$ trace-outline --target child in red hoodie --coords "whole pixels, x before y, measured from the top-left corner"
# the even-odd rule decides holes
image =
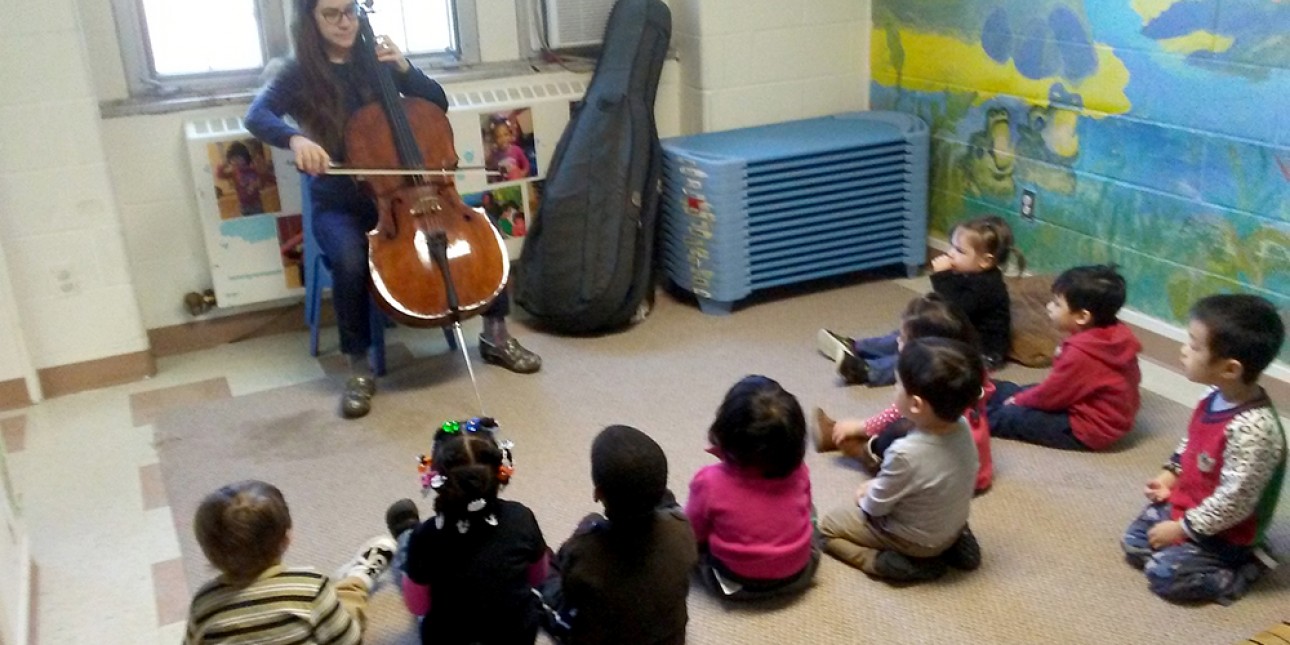
[[[1023,387],[1007,381],[995,381],[996,390],[986,405],[992,437],[1014,439],[1060,449],[1097,451],[1108,448],[1131,430],[1140,402],[1138,387],[1141,379],[1137,358],[1142,346],[1128,327],[1116,318],[1126,298],[1126,282],[1113,265],[1075,267],[1062,273],[1053,283],[1053,298],[1047,308],[1050,320],[1068,336],[1059,349],[1050,375],[1038,385]]]

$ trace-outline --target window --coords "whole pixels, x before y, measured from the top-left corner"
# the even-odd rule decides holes
[[[290,15],[294,2],[287,0],[112,0],[131,94],[141,97],[251,89],[259,84],[262,71],[270,60],[290,54]],[[477,63],[479,56],[474,0],[375,0],[370,18],[374,33],[390,35],[419,67],[430,68],[456,62]]]

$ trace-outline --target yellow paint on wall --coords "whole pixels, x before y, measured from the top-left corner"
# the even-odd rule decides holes
[[[962,41],[950,36],[906,30],[898,31],[899,39],[904,52],[904,66],[898,70],[892,61],[885,28],[875,27],[871,40],[871,71],[873,81],[890,86],[899,85],[908,90],[930,92],[953,90],[976,92],[978,104],[999,95],[1017,96],[1036,104],[1047,105],[1050,87],[1060,81],[1072,92],[1080,94],[1087,114],[1096,117],[1098,113],[1117,114],[1129,112],[1131,104],[1125,92],[1129,77],[1128,67],[1106,46],[1095,46],[1097,69],[1095,74],[1077,83],[1060,76],[1030,79],[1020,73],[1011,60],[1001,64],[988,56],[979,43]]]
[[[1160,15],[1177,2],[1177,0],[1131,0],[1130,4],[1133,10],[1139,14],[1145,24],[1153,20]]]
[[[1161,48],[1165,51],[1182,55],[1186,55],[1199,51],[1212,51],[1216,53],[1226,52],[1234,42],[1234,37],[1217,35],[1205,30],[1198,30],[1185,35],[1167,39],[1162,39],[1158,41]]]

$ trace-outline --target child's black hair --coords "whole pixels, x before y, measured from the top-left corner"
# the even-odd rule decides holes
[[[1085,309],[1091,314],[1093,327],[1104,327],[1117,323],[1117,313],[1125,303],[1127,295],[1126,280],[1118,273],[1116,265],[1076,266],[1066,270],[1057,277],[1052,286],[1052,293],[1063,297],[1072,313]]]
[[[249,148],[242,141],[235,141],[227,146],[225,153],[225,157],[228,161],[235,157],[239,157],[243,159],[247,165],[251,165],[253,161]]]
[[[496,500],[500,487],[498,475],[504,459],[502,450],[489,431],[468,432],[462,429],[451,433],[440,430],[436,435],[432,456],[433,467],[444,479],[443,484],[436,489],[437,494],[434,503],[435,512],[451,518],[459,518],[475,511],[468,510],[468,505],[477,500],[483,500],[486,506],[491,506]]]
[[[898,358],[897,369],[901,384],[908,395],[921,397],[939,418],[946,421],[955,421],[982,395],[984,365],[979,351],[963,342],[946,338],[928,337],[911,340],[905,344]]]
[[[737,467],[755,469],[764,477],[773,479],[787,477],[800,466],[805,455],[805,419],[798,400],[773,379],[759,375],[751,375],[743,378],[728,391],[709,430],[709,441],[720,450],[724,459]]]
[[[996,216],[983,216],[960,223],[951,231],[951,239],[954,231],[963,230],[972,233],[975,238],[973,246],[978,253],[993,255],[995,267],[1004,270],[1011,256],[1016,256],[1018,276],[1024,272],[1026,264],[1024,256],[1015,246],[1013,233],[1009,224],[1003,218]]]
[[[661,504],[666,493],[668,468],[666,456],[660,446],[644,432],[630,426],[612,425],[602,430],[594,440],[591,449],[591,466],[593,483],[597,488],[608,519],[617,527],[639,525],[652,520],[656,508]]]
[[[1190,318],[1201,323],[1208,329],[1209,351],[1212,359],[1230,359],[1238,361],[1242,367],[1242,381],[1253,384],[1278,354],[1285,338],[1285,324],[1272,303],[1258,296],[1243,294],[1219,294],[1204,297],[1192,306]]]
[[[935,291],[914,298],[909,302],[902,316],[902,328],[906,341],[926,337],[941,337],[959,340],[974,347],[979,347],[979,338],[975,329],[967,317],[960,308]]]

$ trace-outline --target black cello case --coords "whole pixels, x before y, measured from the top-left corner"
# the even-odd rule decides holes
[[[662,155],[654,117],[654,101],[671,34],[671,13],[661,0],[617,0],[609,16],[600,57],[586,93],[559,140],[550,165],[538,213],[524,241],[515,300],[550,331],[570,333],[596,332],[623,326],[631,320],[647,297],[652,297],[654,241],[657,222]]]

